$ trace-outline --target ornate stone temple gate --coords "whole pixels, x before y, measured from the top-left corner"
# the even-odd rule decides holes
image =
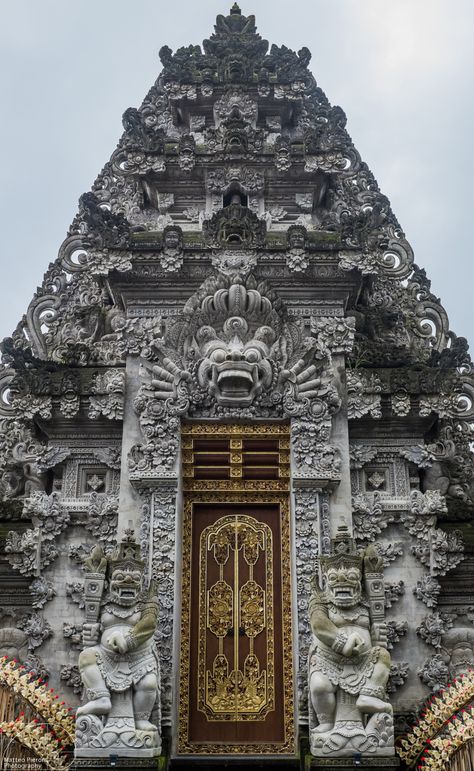
[[[81,197],[77,216],[18,327],[2,344],[0,380],[0,506],[4,523],[0,569],[2,593],[0,650],[43,676],[77,704],[75,763],[78,768],[146,767],[169,761],[175,768],[223,762],[345,767],[356,762],[377,768],[396,766],[395,746],[428,694],[464,672],[474,661],[472,516],[474,506],[473,463],[474,377],[465,339],[455,336],[385,197],[348,136],[343,109],[331,106],[309,70],[310,52],[269,45],[257,32],[254,20],[235,5],[202,46],[160,51],[163,70],[139,109],[125,110],[123,137],[89,192]]]

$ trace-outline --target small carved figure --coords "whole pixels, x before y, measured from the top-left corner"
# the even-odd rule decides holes
[[[178,159],[179,168],[183,171],[191,171],[196,163],[195,154],[195,141],[193,135],[185,135],[181,137],[179,144]]]
[[[28,637],[26,633],[14,626],[6,626],[0,629],[0,657],[6,657],[9,659],[13,659],[23,663],[28,651]]]
[[[0,485],[1,485],[2,495],[4,499],[9,499],[17,497],[21,495],[24,489],[24,479],[22,476],[21,472],[11,469],[10,469],[3,472]]]
[[[130,532],[109,558],[105,557],[100,547],[95,547],[86,563],[86,584],[85,591],[86,613],[90,607],[93,613],[100,613],[95,623],[89,614],[83,628],[84,649],[79,656],[79,669],[88,700],[77,712],[76,754],[88,756],[114,753],[127,756],[132,752],[138,756],[160,754],[159,729],[149,721],[158,692],[158,658],[154,639],[157,617],[156,589],[152,581],[146,598],[141,599],[143,562],[139,557],[139,547]],[[107,571],[110,587],[105,599],[100,602]]]
[[[229,204],[216,212],[211,218],[203,223],[203,232],[204,240],[212,247],[221,247],[241,249],[246,248],[260,248],[264,246],[266,230],[265,222],[257,217],[247,206],[242,205],[240,196],[236,193],[232,196]]]
[[[284,172],[288,171],[292,164],[291,155],[291,142],[288,136],[278,136],[275,142],[275,165],[279,172]]]
[[[307,268],[309,264],[308,257],[306,250],[306,240],[307,230],[301,225],[293,225],[288,228],[287,235],[288,246],[287,261],[288,268],[293,272],[304,272]]]
[[[162,255],[160,261],[161,267],[168,272],[174,272],[180,269],[183,263],[183,255],[182,232],[180,226],[168,225],[164,228],[163,235],[163,240]]]
[[[448,665],[449,669],[449,677],[456,678],[465,673],[470,669],[474,668],[474,628],[466,626],[457,626],[447,631],[448,632],[443,636],[442,649],[443,658]]]
[[[13,468],[8,469],[2,474],[0,486],[5,499],[15,498],[23,495],[27,497],[31,496],[34,492],[40,492],[45,490],[45,474],[39,471],[38,465],[35,461],[31,461],[25,457],[21,467],[18,465]],[[15,448],[13,454],[15,458]]]
[[[332,545],[332,556],[321,558],[323,586],[315,586],[309,609],[311,625],[314,637],[309,659],[309,688],[313,710],[318,722],[316,727],[311,719],[311,752],[316,755],[348,756],[357,752],[382,755],[393,754],[393,727],[392,708],[386,697],[386,687],[392,658],[386,649],[386,627],[384,621],[384,588],[381,559],[373,546],[369,546],[363,556],[357,554],[346,526],[340,526]]]

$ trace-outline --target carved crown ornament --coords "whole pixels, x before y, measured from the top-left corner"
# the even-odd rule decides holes
[[[163,65],[162,79],[165,85],[173,83],[211,85],[219,83],[228,83],[232,84],[253,82],[286,84],[295,81],[309,82],[307,66],[311,56],[307,48],[303,48],[298,54],[285,47],[272,46],[269,54],[267,54],[269,44],[257,34],[254,15],[245,17],[235,2],[228,15],[217,15],[215,31],[208,40],[203,42],[204,54],[199,46],[191,46],[180,48],[174,54],[168,46],[161,47],[160,58]]]

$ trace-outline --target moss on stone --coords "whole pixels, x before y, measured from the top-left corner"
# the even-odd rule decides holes
[[[6,500],[0,501],[0,519],[20,519],[23,507],[23,501],[19,499],[14,499],[10,500],[8,499]]]
[[[141,242],[160,241],[162,237],[162,231],[140,231],[132,234],[132,241],[136,242],[141,243]]]
[[[183,235],[183,240],[185,245],[194,245],[198,244],[202,242],[202,234],[198,231],[194,231],[190,232],[186,231]]]
[[[310,243],[338,243],[340,239],[339,233],[332,231],[321,231],[313,231],[308,233],[308,239]]]

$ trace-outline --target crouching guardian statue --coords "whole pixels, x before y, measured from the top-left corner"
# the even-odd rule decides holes
[[[351,756],[356,753],[384,756],[393,754],[393,723],[392,708],[387,698],[385,689],[390,670],[391,659],[386,647],[386,629],[384,621],[384,588],[382,567],[383,563],[374,546],[369,546],[362,555],[357,554],[346,526],[340,526],[332,544],[332,555],[320,559],[321,574],[320,583],[315,585],[309,608],[313,639],[309,657],[310,729],[311,752],[318,756]]]
[[[86,561],[85,593],[86,622],[83,628],[84,649],[79,656],[79,667],[87,702],[77,710],[75,753],[77,757],[96,757],[113,754],[119,756],[148,757],[161,754],[160,731],[150,720],[158,692],[158,658],[154,638],[157,621],[156,589],[152,581],[146,597],[142,591],[143,562],[140,558],[139,547],[130,531],[126,531],[126,536],[110,556],[106,558],[100,546],[95,547]],[[107,580],[109,589],[104,592]]]

